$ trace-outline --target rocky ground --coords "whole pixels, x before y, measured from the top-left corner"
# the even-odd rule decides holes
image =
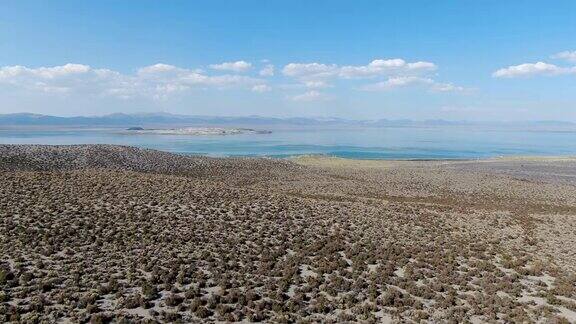
[[[568,323],[576,320],[576,160],[528,159],[473,161],[358,161],[313,157],[290,160],[189,157],[119,146],[0,146],[0,321],[45,322],[301,322],[537,322]]]

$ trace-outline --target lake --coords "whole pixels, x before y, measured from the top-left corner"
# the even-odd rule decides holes
[[[557,156],[576,155],[576,130],[534,130],[510,128],[451,126],[436,127],[403,127],[320,129],[285,129],[275,130],[270,134],[254,134],[198,136],[177,135],[133,134],[122,133],[122,129],[0,129],[0,144],[110,144],[127,145],[160,150],[183,154],[202,154],[212,156],[258,156],[281,157],[310,154],[320,154],[348,158],[371,159],[462,159],[520,155],[525,156]]]

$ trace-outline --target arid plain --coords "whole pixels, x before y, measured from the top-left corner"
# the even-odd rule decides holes
[[[568,323],[576,320],[576,160],[568,158],[522,158],[473,161],[359,161],[320,157],[302,157],[289,160],[191,157],[121,146],[30,146],[0,145],[0,321],[43,322],[301,322],[472,322],[513,322]]]

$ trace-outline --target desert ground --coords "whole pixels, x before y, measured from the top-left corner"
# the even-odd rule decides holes
[[[338,322],[563,323],[576,322],[576,158],[518,158],[459,161],[359,161],[314,156],[289,159],[192,157],[128,147],[100,145],[70,146],[34,146],[2,145],[0,149],[0,322],[93,322],[268,322],[283,323]]]

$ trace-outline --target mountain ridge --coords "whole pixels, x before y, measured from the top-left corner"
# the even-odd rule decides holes
[[[435,119],[421,120],[399,119],[354,120],[335,117],[269,117],[253,115],[247,116],[214,116],[173,114],[162,112],[156,113],[136,113],[132,114],[122,113],[115,113],[98,116],[73,116],[67,117],[30,113],[0,114],[0,126],[86,126],[117,127],[163,125],[185,126],[210,125],[230,126],[234,125],[309,126],[351,126],[374,127],[397,126],[439,126],[496,125],[538,126],[559,127],[576,127],[576,123],[565,121],[546,120],[521,122],[493,122]]]

